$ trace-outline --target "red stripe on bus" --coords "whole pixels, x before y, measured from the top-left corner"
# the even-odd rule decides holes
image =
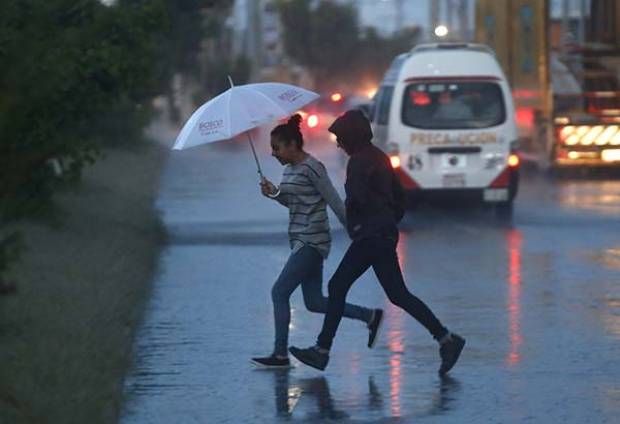
[[[489,187],[492,188],[501,188],[508,187],[510,183],[510,170],[507,166],[493,181],[490,185]]]
[[[406,173],[401,167],[394,169],[398,176],[404,189],[411,190],[421,189],[418,183]]]

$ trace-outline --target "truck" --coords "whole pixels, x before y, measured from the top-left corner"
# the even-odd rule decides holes
[[[620,29],[616,24],[620,19],[620,7],[606,0],[591,0],[587,9],[584,4],[577,14],[567,4],[556,2],[556,10],[552,12],[550,0],[478,0],[476,4],[476,23],[475,40],[493,48],[510,82],[515,104],[515,115],[519,137],[519,149],[523,158],[555,170],[567,168],[620,167],[620,85],[618,77],[619,64],[617,58],[619,49]],[[558,8],[565,13],[558,17]]]

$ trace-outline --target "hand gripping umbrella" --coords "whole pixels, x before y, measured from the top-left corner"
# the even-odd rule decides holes
[[[289,116],[304,106],[320,97],[317,93],[292,85],[280,83],[260,83],[234,86],[230,79],[231,88],[205,103],[196,110],[184,125],[173,146],[174,151],[231,138],[245,132],[248,138],[261,180],[263,175],[249,130],[266,123]]]

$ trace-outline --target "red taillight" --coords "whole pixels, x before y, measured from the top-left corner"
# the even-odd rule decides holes
[[[508,163],[509,167],[514,168],[518,167],[520,163],[520,159],[518,155],[514,154],[510,154],[508,159]]]
[[[528,107],[521,107],[516,109],[515,115],[515,119],[518,127],[530,129],[534,127],[535,115],[533,109]]]
[[[312,114],[308,116],[307,121],[307,125],[309,128],[313,128],[317,127],[319,123],[319,119],[317,115],[313,114]]]
[[[400,157],[396,155],[392,155],[391,157],[390,155],[390,161],[393,168],[399,168],[401,164],[400,159]]]

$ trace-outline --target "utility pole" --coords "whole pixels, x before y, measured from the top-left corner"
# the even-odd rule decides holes
[[[578,27],[577,32],[578,30],[577,37],[578,43],[582,45],[585,44],[586,38],[585,32],[586,20],[588,13],[587,7],[586,0],[579,0],[579,16]]]
[[[395,14],[395,32],[400,32],[403,28],[403,12],[404,0],[394,0]]]
[[[429,32],[431,40],[435,38],[434,29],[439,25],[439,19],[441,11],[441,0],[430,0],[429,2],[430,12],[429,10],[430,25]]]
[[[468,41],[470,40],[468,4],[467,0],[459,0],[458,8],[457,11],[459,19],[459,30],[462,41]]]
[[[569,34],[569,0],[562,0],[562,7],[561,30],[561,41],[560,39],[561,50],[566,53]]]
[[[457,0],[446,0],[447,2],[446,15],[447,13],[446,23],[449,30],[449,38],[452,39],[457,32],[454,20],[455,16],[456,9],[455,4]]]

